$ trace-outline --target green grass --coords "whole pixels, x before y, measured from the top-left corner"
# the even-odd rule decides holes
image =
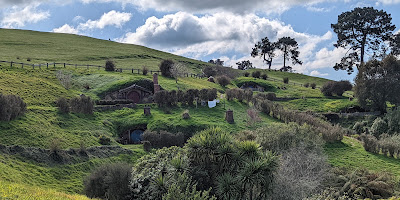
[[[52,189],[68,193],[81,193],[83,190],[83,181],[84,177],[97,167],[107,163],[124,162],[133,164],[136,160],[145,154],[144,150],[142,148],[138,147],[132,155],[122,154],[118,156],[102,159],[92,159],[85,162],[74,164],[58,165],[50,166],[23,159],[16,156],[6,155],[0,154],[0,180],[12,183],[24,184],[28,184],[31,186],[40,186],[41,188]]]
[[[360,168],[365,168],[376,172],[380,172],[384,171],[392,174],[399,178],[400,178],[400,159],[391,158],[380,154],[376,154],[370,153],[365,151],[361,143],[355,139],[349,137],[345,137],[341,143],[327,144],[325,148],[325,152],[328,157],[328,160],[331,165],[335,167],[341,167],[345,168],[349,170],[354,170]]]
[[[291,100],[292,101],[279,102],[283,105],[291,109],[296,110],[305,111],[326,112],[340,112],[342,109],[354,106],[359,104],[355,101],[349,101],[347,97],[346,99],[345,97],[343,98],[310,98]]]
[[[114,60],[118,68],[129,68],[142,69],[142,66],[146,66],[151,70],[158,70],[158,65],[162,59],[170,59],[185,63],[191,72],[200,72],[199,66],[208,64],[203,62],[178,56],[137,45],[123,44],[106,40],[101,40],[88,37],[68,34],[50,33],[21,30],[0,29],[0,46],[3,46],[0,50],[1,60],[30,63],[34,64],[50,62],[56,62],[76,64],[87,64],[100,65],[104,66],[106,60],[110,58]],[[31,58],[31,62],[27,62],[27,58]]]
[[[4,181],[0,179],[0,199],[23,199],[46,200],[88,200],[90,199],[83,195],[73,195],[60,192],[55,191],[57,190],[50,189],[46,189],[39,187],[31,186],[23,184],[12,183]]]
[[[303,84],[308,83],[314,83],[318,86],[320,87],[326,82],[330,80],[322,78],[309,76],[302,74],[296,73],[280,72],[280,71],[256,69],[251,69],[253,70],[247,70],[250,72],[250,76],[252,71],[260,71],[263,73],[261,74],[265,73],[267,74],[269,78],[273,78],[278,80],[278,81],[282,82],[283,78],[289,78],[289,83]]]

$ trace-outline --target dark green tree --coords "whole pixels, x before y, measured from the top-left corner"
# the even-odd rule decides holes
[[[335,70],[347,70],[350,75],[354,71],[353,67],[355,66],[359,69],[360,64],[363,64],[365,59],[365,53],[369,50],[371,50],[374,56],[379,56],[379,50],[385,49],[385,41],[389,41],[392,36],[392,32],[395,28],[391,21],[392,20],[391,15],[382,10],[377,10],[372,7],[366,7],[362,8],[355,8],[354,10],[345,12],[338,16],[338,22],[335,24],[331,24],[332,28],[337,35],[338,39],[336,44],[333,45],[337,48],[349,48],[347,55],[342,58],[341,62],[336,64],[334,67]]]
[[[356,85],[355,88],[355,94],[361,106],[365,108],[369,108],[375,110],[380,111],[384,113],[386,112],[386,103],[389,102],[397,106],[400,105],[400,93],[395,91],[400,91],[400,62],[393,56],[388,56],[382,61],[373,60],[366,63],[360,66],[358,74],[355,80]]]
[[[391,54],[394,55],[400,55],[400,32],[398,33],[395,35],[394,35],[392,40],[390,44],[391,46]]]
[[[298,58],[300,53],[298,50],[298,45],[297,41],[293,38],[287,37],[281,37],[276,44],[276,48],[282,51],[283,53],[284,61],[284,65],[282,69],[280,70],[285,71],[290,71],[288,70],[292,67],[286,66],[286,60],[292,60],[293,65],[298,64],[302,65],[302,60],[301,62]]]
[[[275,56],[275,54],[274,52],[276,48],[275,43],[269,41],[268,37],[266,37],[262,39],[262,40],[255,44],[255,46],[252,51],[251,54],[252,58],[253,57],[259,56],[262,57],[264,61],[268,64],[269,68],[270,69],[271,69],[272,61]]]
[[[238,65],[238,69],[241,70],[245,70],[254,68],[252,64],[248,59],[247,61],[245,61],[237,62],[236,65]]]

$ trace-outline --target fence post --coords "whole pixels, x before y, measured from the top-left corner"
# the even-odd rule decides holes
[[[64,63],[64,68],[66,68],[66,63]]]
[[[49,68],[49,64],[47,63],[46,62],[47,70]]]
[[[136,69],[138,70],[138,74],[140,74],[140,69]]]
[[[150,71],[152,75],[153,73],[152,69],[151,71]]]
[[[23,69],[24,63],[20,64],[22,65],[22,69]]]
[[[39,64],[39,69],[41,69],[41,64]]]
[[[75,64],[75,69],[77,69],[77,64]]]
[[[11,69],[13,66],[13,62],[11,60]]]
[[[134,69],[132,68],[131,72],[132,70],[132,75],[134,73]]]
[[[89,65],[87,65],[87,69],[89,70]]]
[[[34,66],[36,65],[32,64],[33,69],[36,67]]]

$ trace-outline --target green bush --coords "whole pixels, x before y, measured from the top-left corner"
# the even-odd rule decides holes
[[[175,133],[177,134],[166,132],[168,131],[161,131],[159,132],[146,130],[141,136],[143,141],[147,141],[150,142],[151,147],[155,148],[159,148],[175,146],[183,146],[185,142],[185,137],[183,133]]]
[[[256,71],[252,72],[252,77],[256,78],[260,78],[261,74],[261,72],[259,71]]]
[[[87,196],[91,198],[97,198],[115,200],[127,200],[131,199],[131,192],[129,186],[131,178],[132,167],[127,164],[117,163],[115,164],[110,164],[102,166],[93,171],[89,176],[85,178],[84,183],[84,191]]]
[[[311,83],[310,86],[313,90],[314,89],[316,88],[316,84],[315,83]]]
[[[214,68],[215,67],[208,66],[204,68],[203,71],[203,72],[206,77],[214,76],[218,73],[217,72]]]
[[[56,104],[58,108],[61,113],[69,113],[70,111],[70,107],[69,103],[67,99],[63,97],[60,97],[56,102]]]
[[[356,122],[353,127],[353,130],[355,130],[357,134],[360,134],[365,132],[367,127],[368,122],[367,121],[363,121],[361,122]]]
[[[89,114],[93,114],[94,103],[93,102],[89,96],[86,96],[82,94],[78,97],[76,97],[70,100],[71,111],[77,113]]]
[[[114,61],[113,61],[109,59],[109,60],[106,61],[105,67],[105,71],[115,71],[116,68],[115,65]]]
[[[250,75],[250,73],[249,72],[245,72],[244,75],[245,77],[249,77]]]
[[[379,117],[380,118],[376,118],[373,123],[370,130],[372,135],[373,135],[377,138],[379,138],[379,136],[385,133],[387,133],[388,129],[388,125],[386,121],[383,119]]]
[[[111,139],[109,137],[102,135],[99,137],[99,143],[103,145],[110,145],[111,143]]]
[[[309,83],[305,83],[304,86],[305,87],[307,88],[311,85]]]
[[[217,77],[217,80],[218,84],[219,84],[224,87],[225,87],[230,84],[231,81],[230,78],[224,75],[223,76]]]
[[[15,95],[2,95],[0,92],[0,121],[10,121],[15,119],[20,116],[21,116],[25,113],[26,109],[26,105],[20,97]]]
[[[266,74],[262,74],[261,77],[262,79],[267,80],[268,79],[268,75]]]
[[[171,72],[172,67],[174,66],[174,62],[171,60],[163,60],[160,64],[159,68],[162,74],[162,76],[166,77],[170,77],[173,78],[173,76]]]
[[[352,86],[350,82],[348,81],[338,81],[340,82],[334,81],[328,81],[322,86],[321,91],[324,95],[325,96],[333,96],[333,94],[336,94],[338,96],[342,96],[345,91],[348,91],[352,89]]]
[[[284,83],[287,84],[289,83],[289,78],[288,77],[284,77],[283,80]]]

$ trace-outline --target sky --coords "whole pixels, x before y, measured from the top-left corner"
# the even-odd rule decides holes
[[[294,38],[299,43],[300,59],[303,65],[291,65],[296,72],[336,80],[348,80],[353,81],[355,74],[348,75],[346,71],[336,71],[332,68],[348,50],[334,48],[333,44],[337,41],[337,37],[331,28],[331,23],[337,23],[337,17],[343,12],[350,11],[356,7],[371,6],[379,10],[383,9],[393,17],[392,23],[397,26],[395,32],[400,32],[400,0],[370,0],[364,1],[344,0],[199,0],[0,0],[0,28],[20,29],[83,35],[106,40],[110,39],[117,42],[141,45],[195,59],[205,61],[218,58],[224,61],[226,66],[236,67],[236,62],[244,60],[250,60],[256,68],[267,68],[267,64],[258,57],[254,58],[249,55],[255,43],[267,36],[273,43],[282,37],[288,36]],[[278,53],[271,67],[278,69],[283,66],[283,57]]]

